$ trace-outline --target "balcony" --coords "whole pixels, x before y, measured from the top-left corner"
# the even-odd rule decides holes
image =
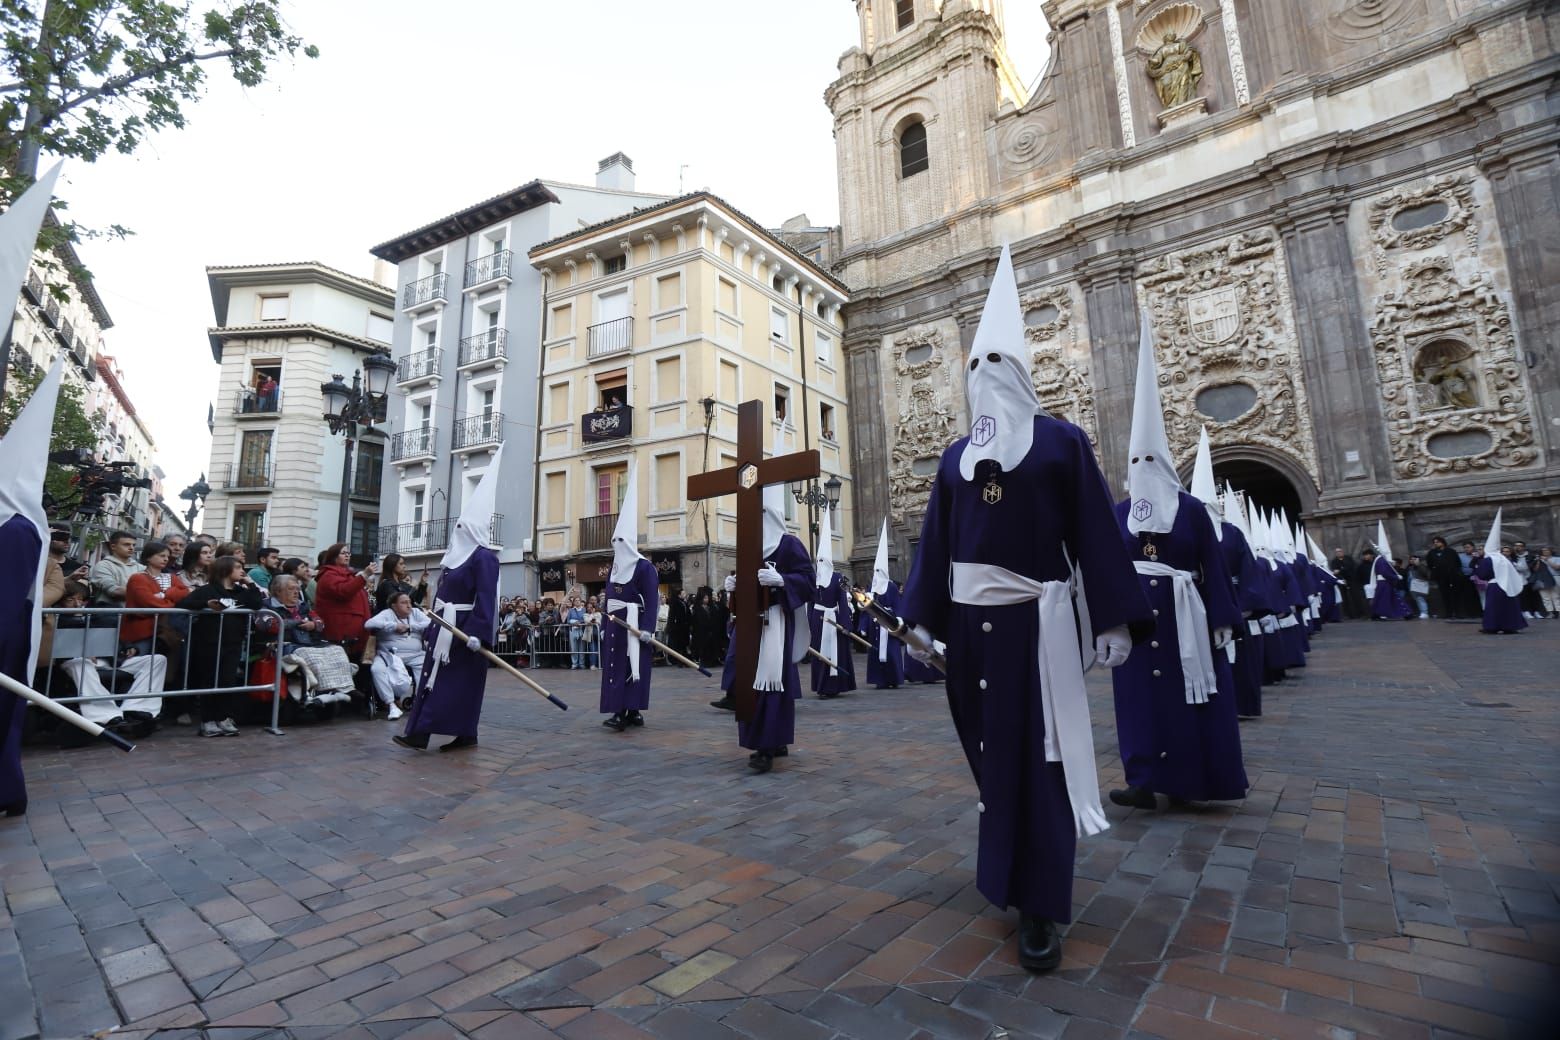
[[[464,369],[468,367],[479,367],[491,364],[502,367],[507,359],[507,330],[502,328],[492,328],[460,340],[458,367]]]
[[[403,431],[395,434],[391,441],[391,461],[399,463],[404,463],[424,459],[430,459],[434,456],[438,435],[437,428],[428,427]]]
[[[401,294],[401,308],[407,311],[417,311],[444,305],[447,301],[447,287],[448,275],[442,272],[405,284]]]
[[[236,419],[273,418],[281,412],[282,393],[279,388],[267,394],[262,394],[251,388],[246,387],[239,390],[235,396],[233,414]]]
[[[612,548],[611,540],[620,514],[614,513],[579,518],[579,552],[608,550]]]
[[[28,297],[35,305],[42,306],[45,302],[45,295],[48,291],[39,275],[34,270],[29,270],[24,288]]]
[[[51,327],[58,328],[60,320],[60,307],[59,302],[51,293],[44,303],[44,315],[47,322]]]
[[[511,280],[510,270],[512,253],[506,249],[468,262],[465,267],[463,288],[467,291],[497,283],[509,284]]]
[[[262,464],[252,464],[248,463],[230,464],[226,467],[221,487],[230,491],[269,491],[274,485],[274,466],[268,461]]]
[[[447,519],[406,524],[381,526],[378,530],[378,551],[382,553],[396,552],[405,555],[440,552],[448,548],[450,531],[454,522]],[[490,523],[489,535],[491,543],[496,546],[501,544],[501,534],[502,514],[493,514]]]
[[[454,440],[453,447],[454,451],[471,450],[502,444],[504,419],[502,413],[493,412],[458,420],[454,430]]]
[[[632,407],[627,405],[585,414],[581,418],[582,442],[588,446],[596,444],[621,440],[632,436]]]
[[[430,348],[403,356],[397,362],[396,368],[398,384],[404,386],[430,381],[437,385],[443,352],[438,348]]]
[[[588,358],[594,359],[628,351],[632,345],[633,318],[624,317],[593,325],[588,328]]]

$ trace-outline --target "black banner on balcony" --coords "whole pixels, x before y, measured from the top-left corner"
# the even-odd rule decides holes
[[[660,583],[670,585],[678,585],[682,582],[680,553],[651,553],[649,558],[657,572]]]
[[[592,443],[618,439],[630,436],[632,432],[632,408],[627,406],[590,413],[582,416],[582,436],[585,443]]]
[[[560,563],[548,563],[539,566],[539,576],[541,588],[545,590],[554,590],[564,588],[566,583],[566,575],[564,566]]]

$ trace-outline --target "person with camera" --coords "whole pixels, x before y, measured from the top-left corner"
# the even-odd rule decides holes
[[[351,659],[355,662],[360,658],[365,639],[364,625],[370,616],[369,586],[379,572],[379,565],[373,562],[355,571],[351,564],[351,549],[346,543],[336,543],[327,549],[317,579],[317,597],[313,608],[325,620],[325,638],[343,645]]]

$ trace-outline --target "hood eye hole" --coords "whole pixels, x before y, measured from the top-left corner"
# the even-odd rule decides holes
[[[1131,460],[1131,464],[1135,464],[1139,462],[1139,457],[1134,456]]]
[[[999,363],[1001,360],[1000,354],[993,352],[987,355],[986,360],[992,363]]]
[[[1153,456],[1151,455],[1144,455],[1144,462],[1153,462]]]
[[[979,358],[972,359],[969,367],[972,372],[976,370],[978,367],[980,360]]]

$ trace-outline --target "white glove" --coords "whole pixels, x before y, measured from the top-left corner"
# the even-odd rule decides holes
[[[762,568],[758,571],[757,576],[760,586],[775,588],[783,587],[784,579],[771,563]]]
[[[922,645],[918,646],[916,641],[906,641],[906,650],[912,658],[923,665],[930,664],[932,649],[934,645],[933,635],[923,626],[915,625],[913,629],[913,634]]]
[[[1127,626],[1119,626],[1096,636],[1095,643],[1096,658],[1095,663],[1106,668],[1115,668],[1127,662],[1131,649],[1131,639]]]
[[[723,587],[725,592],[729,595],[734,593],[736,586],[736,580],[734,575],[728,575],[724,580]]]
[[[638,637],[641,642],[650,643],[653,638],[653,634],[650,632],[642,629],[639,633]]]
[[[482,644],[478,637],[473,636],[469,636],[466,641],[466,646],[469,651],[476,653],[480,651]]]
[[[1230,641],[1234,631],[1228,627],[1215,628],[1212,635],[1214,649],[1223,649]]]

